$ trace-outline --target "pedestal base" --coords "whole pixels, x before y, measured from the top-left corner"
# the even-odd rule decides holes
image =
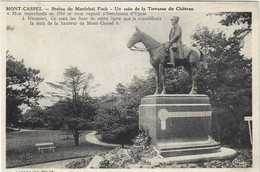
[[[162,163],[175,163],[173,162],[182,163],[186,163],[203,161],[218,160],[222,159],[226,159],[234,157],[236,155],[236,151],[232,149],[223,147],[212,153],[208,153],[189,155],[178,156],[163,158],[156,157],[154,158],[146,158],[145,160],[149,162],[153,165],[159,164]]]
[[[158,144],[157,146],[159,147],[161,156],[166,157],[178,156],[187,155],[201,154],[208,153],[213,153],[219,150],[221,147],[220,143],[210,138],[210,139],[206,141],[192,142],[176,143],[165,146],[164,144]]]

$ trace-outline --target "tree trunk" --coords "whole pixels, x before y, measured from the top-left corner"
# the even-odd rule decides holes
[[[74,138],[75,146],[78,146],[79,144],[79,133],[78,129],[74,129]]]

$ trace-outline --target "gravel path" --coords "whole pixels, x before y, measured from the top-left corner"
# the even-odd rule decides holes
[[[85,137],[86,141],[90,142],[90,143],[104,146],[117,147],[121,147],[121,144],[115,144],[102,142],[96,138],[96,133],[97,133],[96,131],[92,131],[92,132],[87,134]],[[125,146],[126,148],[130,148],[132,146],[126,145]]]

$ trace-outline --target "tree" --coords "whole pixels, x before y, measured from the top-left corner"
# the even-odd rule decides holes
[[[50,86],[63,92],[59,92],[64,94],[60,94],[61,100],[48,109],[49,114],[54,118],[59,121],[66,124],[72,133],[74,138],[75,144],[77,147],[79,144],[79,136],[82,131],[88,127],[90,127],[91,121],[93,120],[95,113],[95,100],[89,96],[89,92],[97,86],[93,84],[94,77],[91,73],[87,75],[83,73],[76,67],[71,67],[65,70],[64,75],[64,81],[56,83],[52,83],[48,82]]]
[[[224,20],[223,18],[219,23],[220,23],[225,26],[240,25],[244,25],[238,29],[237,28],[234,32],[234,36],[242,40],[250,33],[252,32],[252,13],[250,12],[221,12],[219,13],[212,13],[208,14],[211,15],[224,16]]]
[[[236,30],[233,35],[228,38],[223,31],[215,30],[210,31],[207,27],[198,27],[192,37],[206,54],[209,68],[209,71],[201,70],[198,77],[199,85],[198,87],[200,92],[208,94],[211,100],[211,103],[213,107],[213,118],[218,120],[216,122],[221,126],[222,130],[221,132],[219,128],[220,133],[219,137],[222,138],[224,143],[233,144],[244,144],[249,145],[249,139],[244,136],[248,136],[247,124],[244,121],[244,116],[252,115],[252,105],[251,101],[252,95],[252,60],[246,58],[240,54],[240,51],[243,46],[240,35],[236,35]]]
[[[36,105],[38,105],[38,100],[43,97],[40,93],[40,92],[37,87],[43,80],[44,79],[40,77],[37,75],[41,72],[40,71],[29,67],[28,69],[24,64],[23,60],[21,61],[16,61],[14,57],[7,51],[6,54],[6,121],[7,125],[14,124],[12,125],[17,125],[18,121],[18,117],[21,112],[20,108],[18,107],[24,104],[30,107],[32,107]]]

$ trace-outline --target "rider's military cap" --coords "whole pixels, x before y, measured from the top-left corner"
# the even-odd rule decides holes
[[[169,20],[175,20],[179,21],[179,17],[178,16],[174,16]]]

